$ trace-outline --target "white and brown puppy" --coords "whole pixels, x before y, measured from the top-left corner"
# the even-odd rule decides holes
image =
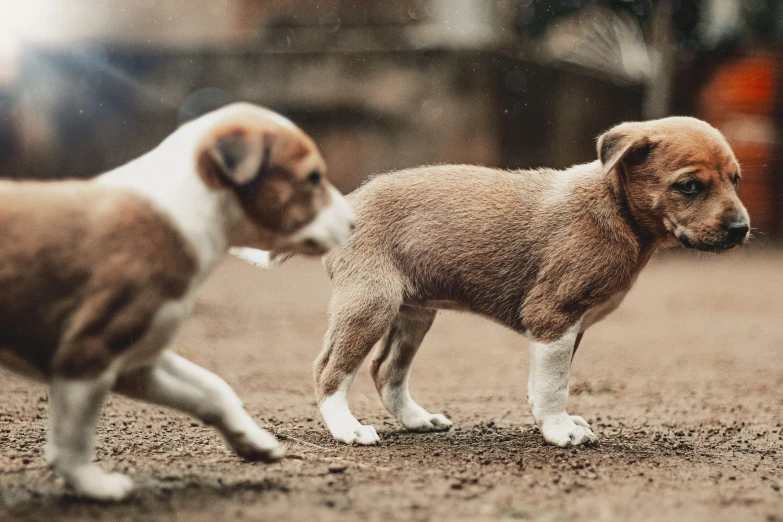
[[[78,493],[97,499],[121,499],[131,490],[132,482],[121,474],[108,474],[92,461],[95,427],[102,402],[109,391],[182,410],[216,427],[235,451],[245,458],[272,461],[280,458],[284,451],[273,436],[259,428],[243,408],[240,399],[222,379],[165,349],[191,309],[198,286],[231,246],[246,246],[317,255],[345,242],[353,229],[353,215],[347,201],[326,181],[324,161],[313,141],[290,121],[264,108],[238,103],[208,114],[181,127],[149,153],[92,181],[32,182],[0,182],[0,336],[0,360],[5,366],[51,383],[46,460]]]
[[[546,441],[559,446],[577,445],[597,440],[587,421],[566,411],[571,357],[586,329],[615,310],[656,248],[677,245],[708,251],[726,250],[746,241],[750,218],[735,192],[741,171],[729,145],[717,130],[696,118],[674,117],[655,121],[620,124],[598,139],[598,161],[563,170],[506,171],[472,166],[431,166],[377,176],[348,197],[356,211],[357,230],[346,245],[326,256],[325,263],[334,286],[329,325],[322,351],[315,364],[316,393],[321,412],[333,437],[346,443],[373,444],[379,440],[374,427],[361,424],[350,412],[346,396],[358,366],[380,339],[370,370],[385,407],[408,429],[419,431],[447,430],[452,424],[445,416],[428,412],[413,401],[407,388],[410,365],[439,308],[479,313],[531,338],[528,395],[533,415]]]

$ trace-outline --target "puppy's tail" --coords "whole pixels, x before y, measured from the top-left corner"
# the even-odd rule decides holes
[[[269,269],[285,261],[290,258],[293,254],[281,254],[271,251],[266,251],[252,248],[242,247],[233,247],[229,249],[230,254],[235,256],[254,266],[264,269]]]

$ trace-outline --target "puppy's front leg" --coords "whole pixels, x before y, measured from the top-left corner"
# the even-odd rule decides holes
[[[95,430],[102,403],[115,380],[112,374],[106,373],[98,378],[78,380],[54,377],[51,384],[49,422],[45,455],[47,462],[60,476],[80,494],[98,500],[122,500],[133,488],[132,480],[122,474],[105,472],[97,464],[92,462],[95,442]]]
[[[559,340],[549,343],[530,341],[531,363],[528,388],[529,400],[534,418],[546,441],[560,447],[596,442],[597,438],[590,428],[588,423],[578,416],[571,416],[566,413],[568,394],[569,374],[572,354],[579,330],[578,324],[570,329]]]
[[[230,447],[239,455],[249,460],[276,461],[284,456],[284,449],[271,434],[258,427],[243,407],[241,400],[223,379],[203,368],[169,351],[165,351],[154,365],[121,375],[115,388],[117,392],[149,402],[174,408],[187,413],[217,428],[221,433]]]

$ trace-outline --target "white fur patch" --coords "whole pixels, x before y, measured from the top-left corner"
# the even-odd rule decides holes
[[[336,392],[324,400],[320,406],[320,411],[329,430],[334,438],[347,444],[372,445],[381,441],[374,427],[361,424],[351,413],[347,401],[347,392],[353,379],[353,375],[345,378]]]
[[[264,269],[269,269],[272,265],[270,252],[268,251],[245,247],[233,247],[229,249],[229,253],[234,256],[254,266]]]
[[[64,480],[80,494],[96,500],[116,501],[125,498],[133,488],[131,479],[120,474],[111,474],[104,471],[96,464],[91,462],[93,457],[96,424],[103,401],[114,381],[113,373],[107,372],[96,379],[84,380],[76,380],[57,378],[52,379],[50,398],[49,427],[45,452],[46,460]]]
[[[133,481],[128,477],[119,473],[108,473],[102,470],[99,465],[95,463],[91,463],[74,470],[71,474],[71,478],[68,481],[78,493],[95,500],[116,502],[125,499],[133,489]]]
[[[562,447],[575,446],[587,443],[595,443],[598,439],[591,429],[589,425],[582,417],[569,415],[565,413],[559,415],[548,417],[539,425],[543,436],[546,441],[554,445]]]
[[[571,359],[577,335],[582,325],[578,323],[573,326],[559,339],[551,343],[530,342],[530,374],[528,388],[528,398],[534,418],[547,442],[561,447],[596,442],[597,438],[582,417],[567,415],[566,410]]]
[[[132,349],[126,351],[112,363],[112,371],[118,373],[124,373],[132,369],[147,365],[159,357],[162,350],[166,348],[174,337],[182,323],[190,314],[195,296],[194,284],[191,287],[182,299],[169,301],[163,304],[156,314],[148,329],[141,338],[134,342]]]
[[[240,220],[238,204],[229,205],[229,194],[209,189],[196,172],[195,157],[195,141],[193,137],[181,134],[181,129],[155,149],[134,161],[96,178],[97,183],[131,190],[148,198],[163,212],[171,218],[178,229],[193,247],[199,262],[199,272],[196,279],[200,281],[224,255],[230,243],[227,231]]]
[[[411,398],[408,386],[408,380],[407,375],[402,384],[396,386],[387,384],[381,392],[382,399],[387,408],[406,429],[419,432],[446,431],[452,426],[452,422],[442,414],[431,414],[419,405]]]
[[[232,389],[223,379],[211,372],[171,352],[165,352],[151,374],[153,379],[143,399],[169,406],[215,424],[230,446],[241,456],[251,460],[277,460],[284,455],[284,449],[272,435],[258,427],[245,410],[240,399]]]

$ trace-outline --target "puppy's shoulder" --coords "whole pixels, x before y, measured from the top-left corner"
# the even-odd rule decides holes
[[[111,255],[116,260],[113,264],[120,272],[116,276],[153,281],[161,285],[161,291],[176,299],[185,291],[198,268],[197,256],[195,250],[173,219],[144,196],[126,189],[101,187],[103,194],[102,204],[94,210],[91,219],[92,228],[89,248]]]

